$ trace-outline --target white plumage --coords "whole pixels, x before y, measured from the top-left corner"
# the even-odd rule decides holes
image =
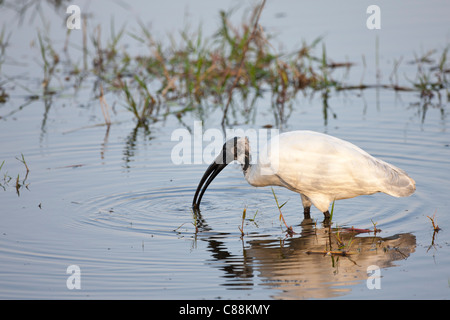
[[[200,182],[194,197],[193,206],[198,209],[204,192],[216,175],[229,163],[236,160],[242,164],[245,178],[252,185],[258,187],[273,185],[284,187],[300,194],[303,202],[305,217],[309,215],[311,203],[328,217],[328,208],[333,201],[381,192],[397,197],[410,196],[415,190],[415,181],[407,175],[405,171],[372,156],[358,147],[346,141],[321,133],[309,131],[293,131],[280,134],[268,142],[266,149],[260,150],[257,163],[251,165],[251,149],[247,138],[235,138],[226,142],[221,152],[207,170]],[[206,182],[204,189],[200,192],[201,187]]]

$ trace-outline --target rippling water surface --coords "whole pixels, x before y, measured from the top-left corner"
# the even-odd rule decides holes
[[[274,188],[280,203],[288,202],[282,209],[285,218],[296,234],[289,236],[285,232],[270,188],[256,188],[248,186],[238,165],[228,166],[209,187],[203,198],[201,216],[194,216],[190,207],[195,190],[207,164],[173,164],[170,153],[177,142],[171,141],[172,131],[183,126],[175,116],[170,116],[150,126],[150,133],[138,127],[121,106],[116,106],[115,122],[109,129],[104,125],[99,106],[92,101],[87,105],[76,103],[68,97],[54,97],[50,110],[38,99],[12,116],[2,118],[0,125],[2,151],[0,160],[10,175],[25,175],[24,166],[15,158],[23,154],[30,169],[27,179],[29,186],[17,195],[14,185],[0,191],[0,297],[26,299],[57,298],[221,299],[306,299],[325,298],[358,299],[384,298],[389,299],[450,298],[449,198],[450,182],[450,139],[447,101],[426,107],[416,93],[399,93],[371,90],[352,91],[330,95],[328,119],[324,118],[322,96],[298,97],[283,130],[308,129],[327,133],[352,142],[374,155],[404,169],[417,181],[417,192],[409,198],[395,198],[380,194],[339,201],[335,205],[333,227],[373,228],[374,222],[381,232],[356,234],[342,231],[336,238],[322,222],[322,213],[312,209],[313,221],[303,221],[300,196],[281,188]],[[274,122],[269,99],[263,99],[255,122],[239,127],[259,129]],[[66,268],[76,264],[81,270],[81,289],[68,290]],[[339,236],[353,254],[346,256],[335,256],[317,253],[337,244]],[[380,288],[369,290],[367,268],[373,265],[380,267]],[[21,105],[23,96],[12,96],[8,104],[0,107],[1,116]],[[204,128],[220,128],[220,113],[206,116]],[[442,230],[434,235],[429,217],[434,214]],[[188,113],[182,120],[190,129],[198,117]],[[244,208],[246,212],[243,237],[239,229]]]

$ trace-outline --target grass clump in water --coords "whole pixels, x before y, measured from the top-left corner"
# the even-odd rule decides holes
[[[117,32],[111,20],[109,39],[101,42],[102,29],[99,24],[89,31],[88,15],[84,16],[82,25],[81,62],[73,62],[70,57],[69,38],[72,33],[68,31],[64,47],[64,55],[58,52],[47,33],[39,32],[37,36],[43,72],[43,94],[39,98],[48,99],[48,94],[55,94],[71,86],[63,85],[56,89],[51,89],[51,84],[58,82],[53,80],[59,75],[59,82],[75,79],[72,87],[79,88],[86,78],[94,79],[93,91],[102,98],[110,93],[117,94],[125,107],[137,121],[137,125],[147,127],[149,123],[171,114],[180,118],[187,112],[195,111],[201,117],[212,108],[222,110],[222,126],[228,124],[230,115],[248,121],[257,114],[258,99],[269,95],[276,125],[281,125],[286,122],[291,112],[294,100],[299,92],[306,94],[319,92],[323,99],[323,115],[326,123],[329,112],[328,100],[332,90],[363,90],[371,88],[419,92],[422,99],[430,99],[445,92],[449,101],[447,46],[435,59],[437,51],[433,50],[421,56],[416,56],[413,62],[417,68],[416,76],[407,87],[398,83],[398,74],[401,59],[395,61],[389,84],[382,84],[377,70],[377,84],[373,85],[363,83],[352,85],[336,79],[335,71],[343,68],[346,75],[355,63],[331,61],[321,36],[310,43],[303,43],[300,48],[291,52],[281,52],[275,49],[273,42],[274,37],[259,23],[264,13],[265,0],[247,10],[242,23],[232,23],[233,10],[219,12],[217,30],[207,37],[200,25],[194,32],[188,25],[176,35],[172,34],[163,42],[155,39],[149,28],[141,21],[139,31],[128,31],[124,25]],[[128,36],[145,47],[147,53],[133,56],[126,50],[131,44],[123,44]],[[0,34],[0,68],[4,61],[6,45],[10,37],[3,28]],[[0,104],[9,98],[0,77]],[[377,39],[377,69],[379,65]],[[48,32],[48,25],[44,30]]]
[[[20,179],[20,174],[17,174],[17,175],[16,179],[9,175],[8,170],[3,173],[1,173],[1,172],[5,163],[4,159],[0,165],[0,187],[5,191],[13,180],[16,191],[17,195],[20,196],[20,189],[24,187],[28,190],[29,184],[27,181],[28,175],[30,170],[27,164],[23,155],[24,154],[21,154],[21,158],[15,158],[19,161],[24,164],[26,171],[25,177],[21,180]]]

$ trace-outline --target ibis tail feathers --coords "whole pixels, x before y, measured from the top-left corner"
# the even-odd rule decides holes
[[[415,181],[403,170],[385,162],[379,160],[379,166],[384,167],[382,170],[384,176],[382,188],[382,192],[390,195],[396,197],[406,197],[411,195],[415,192],[416,188]]]

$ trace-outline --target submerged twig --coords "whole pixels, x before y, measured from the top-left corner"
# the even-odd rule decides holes
[[[431,221],[433,228],[434,232],[438,232],[442,229],[435,223],[435,217],[437,210],[436,208],[434,215],[433,213],[433,217],[427,216]]]
[[[341,256],[348,256],[356,253],[354,252],[343,250],[308,250],[304,253],[309,254],[320,254],[324,255]]]
[[[438,209],[436,209],[433,215],[433,217],[427,216],[431,221],[433,227],[433,231],[432,240],[430,245],[427,250],[427,252],[432,248],[430,247],[435,247],[435,241],[436,235],[441,229],[435,222],[435,217],[437,210]]]

